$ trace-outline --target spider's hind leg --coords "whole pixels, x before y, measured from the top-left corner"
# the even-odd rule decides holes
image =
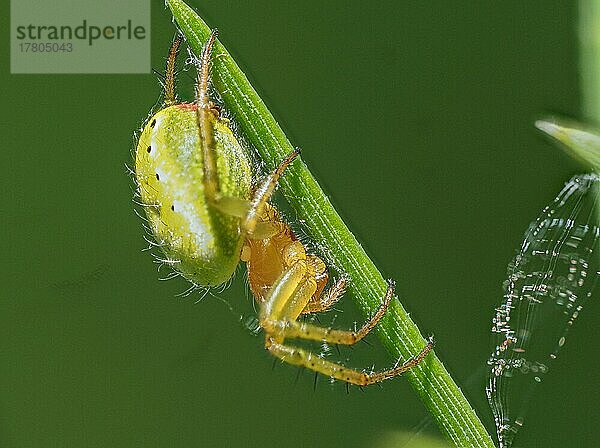
[[[419,354],[402,365],[386,370],[374,373],[367,373],[345,367],[339,364],[321,358],[312,352],[284,344],[286,338],[306,339],[338,344],[352,345],[360,340],[373,329],[384,314],[394,295],[394,284],[390,280],[384,300],[373,317],[357,332],[333,329],[302,322],[296,320],[317,289],[316,280],[310,275],[309,266],[306,260],[299,259],[284,271],[272,287],[269,295],[262,304],[260,316],[260,323],[266,334],[265,346],[268,351],[285,362],[307,368],[333,378],[359,385],[367,385],[399,375],[419,363],[433,347],[433,340],[429,341]]]
[[[433,347],[433,340],[429,341],[419,354],[401,365],[388,370],[372,373],[368,373],[345,367],[340,364],[328,361],[306,350],[274,342],[268,339],[266,345],[267,350],[272,354],[283,361],[293,365],[304,367],[329,377],[360,386],[364,386],[395,377],[407,371],[421,362]]]

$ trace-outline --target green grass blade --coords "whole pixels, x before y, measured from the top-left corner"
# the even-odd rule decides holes
[[[328,263],[335,266],[350,277],[349,291],[360,309],[368,316],[376,310],[386,290],[386,283],[381,274],[344,223],[304,163],[295,161],[280,182],[280,189],[311,235],[324,248],[320,253]],[[217,41],[214,53],[220,56],[213,59],[212,76],[213,85],[219,91],[227,108],[234,116],[244,135],[256,148],[269,169],[275,167],[293,148],[280,127],[247,79],[221,43]],[[408,371],[405,375],[448,439],[459,447],[494,447],[493,442],[472,408],[439,359],[432,353],[417,367]],[[383,344],[394,359],[407,359],[418,353],[426,343],[419,330],[398,301],[396,299],[376,329]],[[181,0],[166,0],[176,22],[194,53],[199,53],[211,30],[197,14]]]
[[[548,119],[546,120],[539,120],[535,122],[536,127],[555,139],[565,151],[569,155],[583,164],[588,168],[600,174],[600,136],[597,131],[576,122],[566,120]],[[597,219],[600,223],[600,209],[597,209],[598,213]],[[600,193],[596,190],[596,194]]]
[[[574,158],[585,164],[587,168],[597,172],[600,171],[600,135],[595,131],[591,129],[586,129],[583,125],[565,120],[548,119],[535,121],[536,127],[555,139],[562,144],[563,149]]]

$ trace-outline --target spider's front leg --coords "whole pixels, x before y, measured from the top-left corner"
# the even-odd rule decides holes
[[[279,179],[291,162],[296,158],[300,151],[296,149],[289,154],[272,173],[267,176],[256,188],[250,200],[244,198],[227,196],[222,193],[217,165],[217,155],[215,147],[214,124],[219,118],[219,112],[208,96],[208,89],[210,78],[210,65],[211,55],[218,33],[214,29],[202,50],[200,58],[194,60],[198,67],[198,78],[196,86],[196,118],[203,163],[203,178],[204,196],[211,206],[228,215],[241,218],[240,232],[247,237],[262,239],[273,235],[276,231],[271,224],[260,222],[260,218],[268,201],[275,189]],[[167,80],[174,80],[174,56],[177,52],[178,42],[176,41],[171,49],[167,73]],[[173,97],[171,84],[167,84],[165,96],[169,99]]]

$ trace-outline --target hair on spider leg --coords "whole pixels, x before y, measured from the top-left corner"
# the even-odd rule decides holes
[[[300,366],[297,370],[297,371],[294,382],[294,386],[296,386],[297,385],[300,378],[303,374],[305,370],[306,370],[304,366]]]
[[[318,372],[315,372],[314,376],[313,387],[313,392],[316,392],[317,385],[318,381],[318,376],[319,376]]]
[[[162,88],[161,90],[164,91],[166,78],[165,74],[161,71],[158,70],[154,68],[151,69],[152,73],[159,78],[159,82]],[[183,68],[176,68],[175,73],[174,71],[175,78],[179,78],[181,74],[185,71]],[[188,75],[190,79],[190,80],[194,78]]]
[[[365,338],[367,337],[364,337],[364,338],[360,340],[360,342],[364,343],[369,346],[372,347],[374,346]]]
[[[152,68],[152,72],[158,79],[162,88],[162,92],[170,93],[167,84],[170,84],[171,90],[173,90],[175,81],[179,76],[181,69],[177,68],[177,55],[180,46],[184,39],[177,33],[172,40],[171,50],[170,50],[165,59],[167,63],[166,65],[167,69],[163,72],[163,67],[159,70]]]
[[[318,352],[318,357],[323,358],[327,357],[331,355],[332,347],[332,346],[325,341],[322,341],[321,345],[321,349],[319,353]],[[337,346],[337,343],[333,345]]]
[[[403,362],[402,358],[401,357],[397,359],[393,366],[394,369],[401,365]]]
[[[162,84],[162,80],[163,82],[165,78],[165,74],[158,70],[159,69],[153,68],[151,70],[152,74],[153,74],[159,78],[160,78]],[[163,86],[164,88],[164,85]]]

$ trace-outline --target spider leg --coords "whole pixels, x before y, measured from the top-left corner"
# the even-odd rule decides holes
[[[252,236],[263,212],[265,206],[272,195],[279,179],[285,170],[299,154],[300,150],[297,148],[283,159],[279,166],[261,182],[256,190],[250,203],[250,207],[243,223],[242,228],[248,236]]]
[[[210,76],[210,57],[214,43],[218,34],[216,28],[211,34],[204,46],[201,53],[200,60],[195,60],[198,66],[198,78],[196,88],[196,120],[198,125],[200,144],[202,152],[204,177],[203,180],[204,188],[204,192],[208,200],[213,203],[218,203],[221,197],[219,184],[213,130],[211,119],[214,120],[214,112],[211,108],[210,101],[208,97],[208,87]]]
[[[267,333],[280,335],[282,339],[291,338],[306,339],[344,345],[353,345],[362,339],[374,328],[385,313],[394,295],[394,285],[393,281],[389,281],[387,291],[383,301],[377,311],[358,331],[354,331],[334,329],[318,326],[310,323],[302,322],[285,317],[278,320],[272,320],[268,318],[262,320],[261,325]]]
[[[290,346],[267,339],[266,346],[267,350],[276,357],[289,364],[301,366],[330,377],[356,385],[363,386],[375,383],[398,376],[420,363],[433,347],[433,340],[428,341],[426,345],[419,354],[401,365],[390,369],[372,373],[368,373],[345,367],[339,364],[324,359],[309,351],[296,347]]]
[[[343,276],[338,279],[334,285],[333,285],[319,297],[315,300],[310,300],[302,311],[302,314],[324,312],[328,310],[339,301],[345,291],[347,283],[347,276]]]
[[[219,184],[213,127],[216,111],[208,96],[208,87],[210,79],[210,62],[212,52],[218,33],[215,28],[203,48],[199,60],[195,61],[198,66],[198,77],[196,87],[196,117],[203,160],[203,173],[204,195],[211,204],[223,212],[236,217],[242,218],[242,230],[250,237],[256,232],[256,238],[262,239],[273,235],[275,231],[268,223],[263,224],[258,221],[264,208],[276,187],[277,182],[287,167],[299,153],[298,148],[289,154],[281,163],[257,188],[252,199],[248,200],[241,198],[223,196]],[[171,53],[177,52],[175,46]],[[169,61],[175,58],[170,56]]]
[[[265,348],[276,357],[287,363],[304,367],[336,379],[359,385],[366,385],[397,376],[418,364],[433,347],[433,340],[429,341],[419,354],[402,365],[386,370],[369,374],[358,370],[347,368],[337,363],[326,360],[309,351],[284,344],[285,338],[299,338],[351,345],[361,339],[374,327],[384,314],[394,294],[394,284],[390,280],[384,300],[375,315],[357,332],[330,329],[296,321],[298,317],[316,290],[316,281],[310,274],[306,260],[300,259],[293,263],[277,280],[262,305],[260,315],[260,323],[266,334]]]
[[[299,153],[298,149],[294,150],[281,162],[279,166],[262,181],[255,190],[253,198],[249,200],[233,197],[222,196],[219,187],[216,172],[216,167],[213,153],[212,132],[200,128],[200,133],[208,135],[201,139],[204,155],[204,160],[208,162],[203,164],[204,170],[204,185],[207,198],[213,206],[225,213],[243,219],[242,228],[248,238],[257,239],[263,239],[278,233],[271,223],[259,221],[264,208],[274,191],[278,181],[285,170]],[[210,126],[210,122],[204,125],[199,122],[199,126]],[[199,112],[201,108],[199,106],[196,114],[205,115]]]
[[[259,317],[261,326],[265,332],[273,337],[284,339],[285,335],[278,330],[284,325],[277,325],[276,322],[286,321],[293,321],[298,317],[316,290],[316,283],[313,278],[307,277],[308,269],[308,264],[305,260],[299,259],[292,264],[289,268],[284,271],[273,285],[268,295],[262,304]]]
[[[177,35],[174,40],[170,49],[168,56],[165,75],[164,94],[164,102],[165,106],[169,106],[176,104],[175,87],[174,88],[175,80],[175,64],[178,51],[182,38],[178,35]]]

